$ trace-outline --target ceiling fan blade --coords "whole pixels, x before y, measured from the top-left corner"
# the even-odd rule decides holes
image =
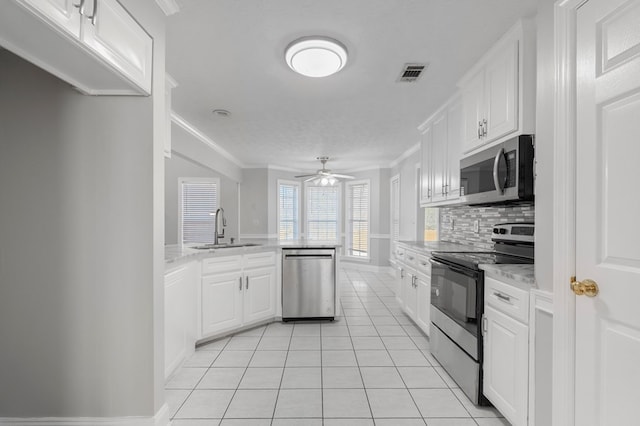
[[[308,174],[304,175],[300,175],[294,176],[296,178],[302,178],[306,177],[317,176],[317,174]]]
[[[333,173],[335,174],[330,174],[334,177],[342,179],[355,179],[355,177],[354,176],[338,174]]]
[[[309,182],[317,179],[320,177],[317,175],[309,175],[312,176],[304,180],[304,182]]]

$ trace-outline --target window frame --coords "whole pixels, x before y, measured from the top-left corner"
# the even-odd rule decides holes
[[[303,214],[304,220],[304,238],[311,241],[323,241],[321,240],[316,240],[309,238],[309,204],[310,200],[309,193],[309,188],[314,187],[324,187],[321,185],[316,185],[311,182],[304,182],[304,210]],[[342,212],[342,183],[338,183],[332,186],[337,188],[336,213],[336,236],[335,243],[341,243],[342,236],[341,232]]]
[[[346,193],[345,208],[345,256],[351,259],[366,260],[371,260],[371,179],[361,179],[352,181],[346,182],[345,195]],[[353,221],[351,216],[352,214],[352,203],[350,191],[350,187],[362,185],[367,185],[368,194],[367,213],[367,247],[366,256],[356,256],[352,254],[352,225]]]
[[[183,221],[184,217],[183,212],[183,185],[186,183],[208,183],[216,185],[217,202],[216,209],[220,207],[221,203],[221,191],[220,178],[186,177],[179,177],[178,182],[178,241],[180,245],[196,245],[199,243],[184,243],[183,232]],[[204,244],[208,242],[200,242]]]
[[[302,234],[302,186],[300,182],[291,180],[281,179],[277,179],[277,200],[276,217],[277,239],[280,241],[294,241],[301,238]],[[292,239],[281,239],[280,236],[281,215],[280,211],[281,203],[281,193],[280,189],[281,185],[289,185],[297,187],[298,196],[297,197],[297,216],[296,220],[297,226],[297,237]]]

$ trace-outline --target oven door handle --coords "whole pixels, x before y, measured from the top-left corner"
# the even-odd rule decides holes
[[[454,272],[470,277],[475,278],[478,274],[472,271],[466,271],[464,270],[451,265],[442,263],[434,260],[433,259],[429,259],[429,260],[432,265],[448,269]]]

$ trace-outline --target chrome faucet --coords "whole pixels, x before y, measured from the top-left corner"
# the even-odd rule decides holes
[[[221,207],[216,210],[215,214],[214,235],[214,245],[219,245],[219,238],[224,238],[224,228],[228,225],[224,213],[224,209]],[[219,221],[220,215],[222,218],[222,231],[223,232],[219,233]]]

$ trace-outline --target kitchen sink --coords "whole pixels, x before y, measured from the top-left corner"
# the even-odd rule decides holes
[[[252,243],[236,243],[232,244],[228,243],[223,243],[221,244],[208,244],[197,246],[191,247],[194,249],[205,250],[214,249],[233,248],[248,247],[259,246],[262,244]]]

